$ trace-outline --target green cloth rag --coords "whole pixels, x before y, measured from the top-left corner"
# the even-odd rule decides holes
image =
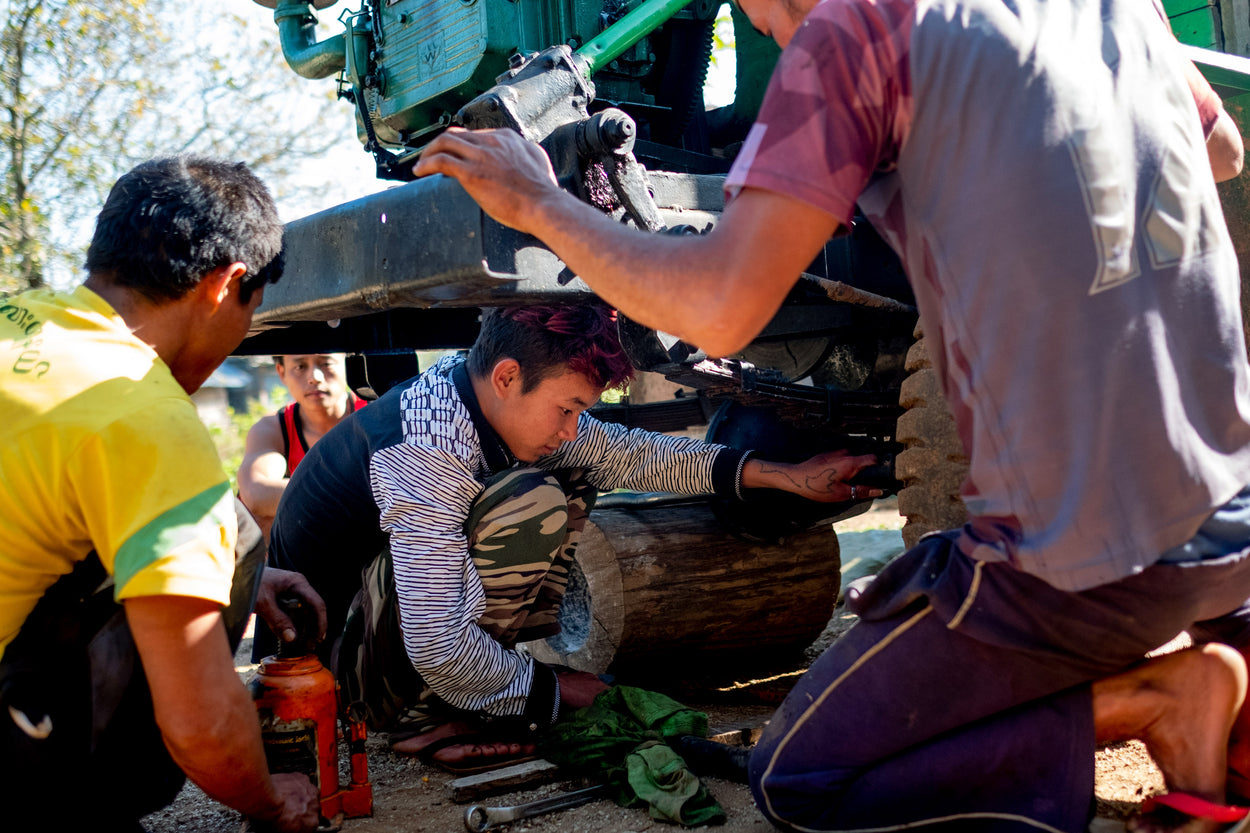
[[[692,827],[726,822],[725,812],[676,752],[665,742],[687,735],[707,737],[707,715],[688,708],[664,695],[634,687],[616,686],[600,694],[593,703],[556,724],[539,745],[540,755],[553,762],[601,778],[609,785],[618,804],[625,807],[648,805],[651,817]]]

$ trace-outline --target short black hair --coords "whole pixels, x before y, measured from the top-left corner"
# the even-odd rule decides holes
[[[245,164],[198,156],[176,156],[145,161],[121,177],[112,188],[98,217],[85,265],[89,275],[132,290],[156,304],[174,301],[188,294],[211,270],[240,261],[248,267],[239,300],[246,303],[254,291],[279,279],[283,270],[283,227],[268,189]]]
[[[479,334],[467,357],[467,369],[475,378],[485,378],[498,361],[508,357],[516,360],[520,366],[523,393],[529,392],[548,377],[568,371],[579,372],[601,388],[621,388],[632,378],[633,369],[619,341],[615,311],[598,301],[592,301],[556,306],[539,306],[484,309]]]

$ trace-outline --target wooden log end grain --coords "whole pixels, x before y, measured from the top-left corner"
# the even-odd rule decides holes
[[[828,523],[796,534],[776,546],[738,540],[719,527],[707,503],[657,507],[595,510],[577,552],[578,569],[574,569],[560,614],[562,634],[525,646],[538,660],[594,673],[661,666],[684,668],[731,662],[741,667],[766,666],[795,656],[817,638],[831,619],[839,588],[840,561],[836,535]]]

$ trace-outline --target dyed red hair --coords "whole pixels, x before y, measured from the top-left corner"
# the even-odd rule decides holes
[[[483,377],[501,358],[514,358],[521,366],[523,390],[529,391],[547,377],[562,372],[564,368],[583,375],[597,385],[606,389],[622,388],[633,377],[633,367],[618,341],[616,312],[602,303],[591,302],[565,305],[500,308],[484,311],[481,332],[470,353],[469,370],[474,376]]]

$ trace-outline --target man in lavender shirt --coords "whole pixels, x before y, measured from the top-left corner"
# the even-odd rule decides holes
[[[1219,100],[1181,52],[1157,7],[1141,0],[742,0],[743,12],[785,48],[758,118],[727,179],[729,202],[715,230],[699,237],[657,237],[626,229],[556,188],[546,156],[513,133],[448,131],[425,151],[415,173],[453,175],[495,219],[541,238],[603,298],[629,316],[722,356],[739,350],[770,320],[798,275],[858,206],[901,257],[918,300],[936,367],[972,465],[961,491],[972,518],[963,529],[927,538],[850,596],[862,621],[815,663],[779,710],[752,756],[751,779],[759,807],[772,822],[789,829],[1085,830],[1091,809],[1095,743],[1142,738],[1194,821],[1148,808],[1132,822],[1134,830],[1220,830],[1210,806],[1250,797],[1250,713],[1242,714],[1247,668],[1240,651],[1250,637],[1250,373],[1241,329],[1237,265],[1214,184],[1241,171],[1242,142]],[[1144,654],[1186,629],[1199,646],[1145,662]]]

